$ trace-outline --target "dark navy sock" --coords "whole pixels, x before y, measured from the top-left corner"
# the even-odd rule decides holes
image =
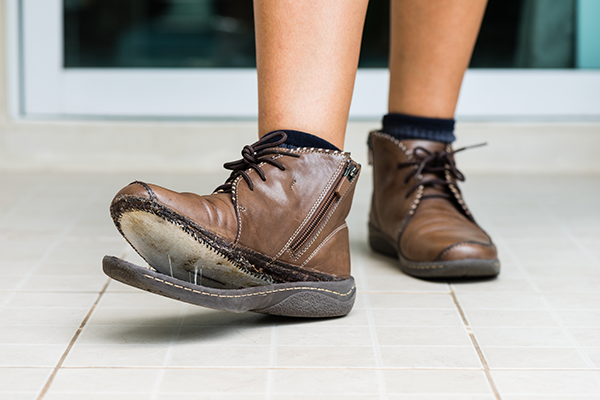
[[[285,143],[281,145],[281,147],[292,148],[298,148],[302,147],[327,149],[341,151],[337,147],[325,140],[311,134],[299,131],[291,130],[276,130],[279,132],[283,132],[287,134],[287,139]]]
[[[411,139],[436,141],[448,143],[455,141],[454,130],[455,120],[451,119],[431,118],[419,117],[395,113],[391,113],[383,116],[383,125],[382,132],[386,133],[399,140],[409,140]]]

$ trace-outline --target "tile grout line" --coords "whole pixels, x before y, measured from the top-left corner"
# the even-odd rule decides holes
[[[43,263],[43,262],[68,232],[71,228],[73,224],[71,224],[68,229],[64,230],[62,234],[50,244],[46,250],[34,265],[29,272],[24,275],[16,286],[9,291],[9,295],[0,304],[0,310],[4,308],[14,297],[24,281],[31,273],[39,268],[39,264]],[[49,181],[46,185],[41,185],[36,189],[32,190],[25,200],[19,203],[0,219],[0,227],[9,216],[16,213],[22,208],[22,204],[26,204],[30,199],[50,185]]]
[[[153,388],[152,393],[151,400],[158,399],[166,370],[168,368],[173,356],[173,347],[178,341],[183,323],[183,319],[186,312],[186,308],[182,305],[179,313],[177,329],[172,338],[168,346],[167,351],[163,360],[163,364],[161,369],[160,369]]]
[[[558,325],[561,330],[568,338],[584,361],[591,369],[595,368],[595,365],[584,350],[565,324],[564,324],[562,319],[557,313],[548,300],[546,293],[543,292],[537,283],[531,276],[526,268],[521,261],[508,245],[504,243],[500,235],[498,235],[499,239],[496,243],[502,243],[506,252],[513,260],[525,279],[531,286],[542,302],[546,310],[552,317]],[[600,383],[600,376],[595,379]],[[542,203],[540,203],[541,208],[546,206]],[[555,223],[560,226],[560,225],[555,219]],[[490,223],[493,228],[495,228],[494,224]]]
[[[379,346],[375,325],[374,318],[372,311],[369,295],[363,293],[362,297],[365,304],[365,310],[367,317],[369,332],[375,360],[376,369],[375,369],[377,378],[379,399],[382,400],[387,400],[388,396],[385,378],[382,367],[383,365],[381,350]],[[362,265],[358,271],[362,281],[361,285],[363,285],[368,292],[368,285]]]
[[[359,367],[337,366],[281,366],[274,369],[279,370],[337,370],[374,371],[378,370],[387,371],[482,371],[481,367],[378,367]],[[248,366],[225,365],[223,366],[172,366],[167,369],[174,370],[268,370],[273,368],[269,366],[252,365]],[[538,368],[532,367],[498,367],[489,369],[491,371],[557,371],[568,372],[572,371],[591,372],[600,372],[600,368],[561,368],[557,367],[547,368],[542,367]],[[133,366],[120,366],[116,365],[108,366],[95,366],[83,365],[81,366],[64,366],[60,368],[64,370],[93,369],[115,369],[124,370],[128,369],[141,370],[146,370],[165,369],[165,366],[145,366],[141,365]],[[0,370],[5,369],[48,369],[48,367],[42,366],[26,366],[19,365],[15,366],[0,366]]]
[[[395,349],[410,348],[432,348],[465,349],[472,348],[472,344],[466,345],[432,345],[387,344],[378,346],[381,348],[391,348]],[[573,345],[507,345],[486,345],[485,348],[502,349],[514,349],[525,348],[529,349],[533,348],[538,349],[574,349]],[[343,345],[329,344],[325,345],[319,344],[304,344],[300,345],[292,344],[283,344],[278,346],[285,348],[337,348],[344,347],[361,348],[370,347],[370,344],[350,345]],[[217,347],[239,348],[272,347],[269,345],[230,344],[222,344],[218,345],[208,344],[199,344],[198,348],[219,348]],[[94,344],[86,344],[81,346],[107,347],[105,348],[125,346],[128,348],[145,347],[147,344]],[[40,343],[2,343],[1,346],[59,346],[54,343],[49,344]],[[20,366],[7,364],[5,365],[0,365],[0,368],[17,368]],[[47,368],[47,367],[32,365],[23,365],[24,368]],[[578,367],[576,368],[591,370],[600,369],[600,367],[593,366],[588,368]],[[581,346],[587,349],[600,349],[600,346]],[[35,327],[39,328],[46,327],[49,325],[25,325],[28,327]],[[150,327],[158,327],[151,325],[144,325]],[[482,329],[481,325],[476,328]],[[470,366],[464,368],[472,369]],[[463,367],[457,367],[455,368],[462,369]],[[114,327],[120,325],[110,325]],[[497,368],[489,368],[492,370]]]
[[[73,346],[96,308],[100,300],[106,291],[111,280],[109,277],[105,284],[101,290],[96,300],[93,304],[74,335],[66,349],[56,365],[37,398],[37,400],[42,400],[45,395],[49,389],[53,381]]]
[[[49,186],[52,182],[53,178],[52,178],[45,182],[46,183],[41,183],[35,187],[30,190],[28,194],[25,195],[25,198],[21,200],[21,201],[0,217],[0,226],[2,226],[6,220],[16,213],[25,206],[22,205],[30,201],[30,200]]]
[[[521,261],[508,245],[504,241],[501,235],[496,235],[496,242],[501,244],[508,256],[512,258],[516,266],[523,276],[526,282],[528,282],[540,298],[546,310],[552,317],[559,326],[561,330],[567,337],[583,360],[591,369],[595,368],[594,364],[587,354],[573,335],[547,299],[547,294],[543,292],[535,280],[531,276],[526,268]],[[544,202],[538,202],[538,206],[542,207],[545,211],[548,217],[568,236],[568,229],[563,225],[561,225],[560,221],[553,215]],[[483,213],[485,219],[486,217],[488,226],[494,231],[496,231],[496,227],[492,220],[488,218],[486,213]],[[596,375],[596,381],[600,383],[600,376]],[[567,229],[567,233],[563,231]]]
[[[267,370],[267,375],[265,393],[265,400],[272,400],[273,390],[273,386],[274,376],[275,370],[277,366],[277,348],[278,344],[277,329],[277,325],[275,322],[271,328],[270,358],[269,361],[269,366]]]
[[[83,216],[93,202],[97,195],[102,190],[103,186],[99,184],[98,188],[86,203],[74,217],[70,224],[65,227],[50,245],[29,271],[23,275],[19,282],[3,302],[0,306],[0,310],[5,307],[20,290],[19,290],[31,276],[35,274],[54,250],[76,225]],[[43,191],[46,187],[50,185],[50,182],[44,186],[38,191]]]
[[[528,282],[534,289],[540,298],[545,307],[545,309],[552,317],[562,331],[568,338],[576,350],[583,360],[591,369],[595,368],[595,364],[579,344],[579,343],[564,323],[562,319],[556,312],[548,300],[545,293],[541,290],[535,281],[531,277],[529,273],[509,247],[506,245],[506,250],[515,261],[517,266],[521,271],[523,275]],[[595,379],[600,383],[600,376]]]
[[[553,214],[546,204],[542,203],[542,206],[544,210],[548,215],[550,219],[554,221],[574,244],[587,258],[591,261],[598,267],[600,267],[600,261],[589,251],[587,247],[582,244],[571,232],[567,226],[557,217]]]
[[[501,397],[494,381],[491,375],[489,367],[481,349],[467,319],[463,309],[462,308],[451,284],[450,283],[451,294],[452,298],[467,331],[470,339],[474,347],[483,366],[486,377],[494,395],[497,400],[501,400]]]

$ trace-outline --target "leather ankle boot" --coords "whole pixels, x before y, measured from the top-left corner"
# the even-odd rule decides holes
[[[374,176],[373,182],[374,186],[369,221],[369,242],[373,250],[399,259],[400,268],[407,274],[423,278],[476,277],[497,276],[500,266],[496,249],[489,236],[479,227],[467,206],[456,181],[463,181],[464,177],[456,167],[451,146],[440,142],[420,140],[408,140],[400,141],[382,132],[375,131],[370,133],[368,141]]]
[[[225,168],[232,170],[230,177],[210,195],[202,196],[191,193],[178,193],[158,186],[136,181],[121,190],[113,199],[110,209],[115,226],[133,248],[148,262],[150,268],[140,267],[114,257],[106,256],[103,263],[105,272],[114,279],[145,290],[194,304],[235,312],[252,311],[278,315],[309,317],[325,317],[345,315],[351,310],[355,296],[354,280],[350,274],[348,230],[345,220],[349,212],[360,167],[346,152],[312,148],[287,148],[280,146],[287,140],[284,132],[275,132],[243,148],[241,160],[225,164]]]

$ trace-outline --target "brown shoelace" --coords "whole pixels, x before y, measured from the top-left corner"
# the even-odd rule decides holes
[[[465,181],[464,175],[457,169],[452,156],[456,153],[468,149],[486,145],[486,143],[482,143],[476,145],[468,146],[449,152],[445,150],[432,152],[422,147],[416,147],[413,151],[413,161],[406,162],[398,164],[398,169],[416,166],[408,175],[405,180],[407,184],[412,177],[416,177],[420,180],[407,191],[406,199],[420,186],[427,187],[439,187],[446,188],[453,183],[446,179],[445,172],[448,171],[453,178],[459,181]],[[441,190],[440,193],[423,196],[423,199],[439,197],[446,198],[451,198],[450,194]],[[424,181],[419,177],[424,174],[432,174],[437,177]],[[454,187],[460,192],[460,188]]]
[[[281,162],[266,156],[273,155],[284,155],[299,158],[301,155],[279,149],[274,149],[287,141],[287,136],[285,132],[276,131],[265,135],[253,144],[244,146],[242,153],[242,159],[235,161],[226,163],[222,166],[226,169],[233,171],[225,183],[216,188],[214,192],[227,193],[231,193],[233,183],[238,176],[242,176],[248,185],[250,190],[254,190],[254,184],[248,173],[248,170],[255,170],[263,181],[266,181],[266,176],[260,165],[262,163],[270,164],[285,172],[285,167]]]

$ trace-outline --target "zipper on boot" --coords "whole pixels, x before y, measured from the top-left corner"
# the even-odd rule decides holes
[[[312,239],[313,235],[320,227],[322,222],[327,216],[331,210],[337,203],[356,177],[359,171],[359,165],[352,162],[352,160],[348,159],[348,164],[343,172],[336,180],[312,217],[289,247],[292,253],[298,253],[309,240]]]

